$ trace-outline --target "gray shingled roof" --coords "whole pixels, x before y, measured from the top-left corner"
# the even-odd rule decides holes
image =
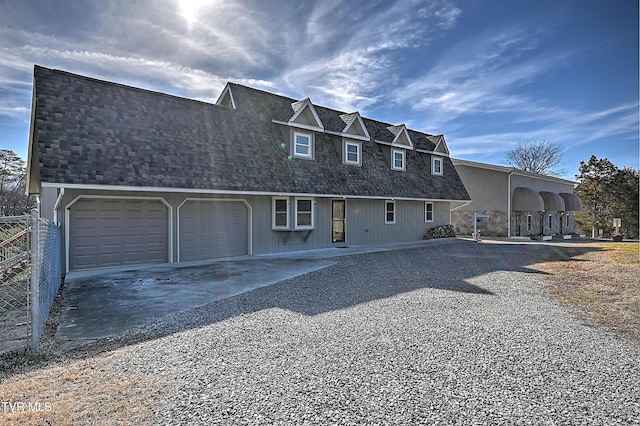
[[[235,84],[230,85],[237,109],[177,97],[36,66],[34,71],[35,103],[34,141],[38,143],[40,176],[42,183],[79,184],[282,193],[297,193],[432,199],[468,200],[469,196],[449,159],[444,158],[444,176],[430,175],[430,155],[407,150],[406,172],[392,171],[383,146],[374,142],[363,142],[362,166],[343,165],[333,134],[316,134],[315,160],[289,159],[287,150],[282,148],[283,138],[282,125],[274,124],[273,119],[288,120],[294,113],[291,106],[296,100]],[[315,106],[326,130],[343,131],[342,112]],[[386,123],[363,119],[373,139],[391,142],[393,137]],[[435,148],[426,135],[411,131],[411,138],[423,149]],[[288,117],[281,117],[288,107],[291,112]]]

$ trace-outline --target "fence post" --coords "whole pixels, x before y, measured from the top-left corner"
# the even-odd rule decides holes
[[[39,246],[40,246],[39,236],[39,213],[37,209],[33,209],[31,212],[32,231],[31,240],[31,277],[30,288],[31,310],[30,326],[31,332],[31,352],[36,353],[39,351],[40,330],[39,328],[40,320],[39,316],[40,302],[39,292],[40,276],[40,270],[39,266],[41,262]]]

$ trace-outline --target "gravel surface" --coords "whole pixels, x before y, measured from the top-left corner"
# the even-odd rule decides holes
[[[465,424],[587,424],[591,425],[640,424],[640,351],[608,333],[582,325],[546,293],[540,273],[530,266],[550,253],[553,245],[480,244],[462,241],[454,244],[343,257],[333,266],[166,318],[140,330],[145,337],[166,336],[117,349],[104,358],[104,368],[163,380],[166,396],[156,403],[150,395],[154,417],[149,423],[189,425],[236,424]]]

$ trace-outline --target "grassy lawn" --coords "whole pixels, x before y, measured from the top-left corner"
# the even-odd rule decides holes
[[[585,245],[559,248],[564,252],[564,261],[551,261],[535,264],[536,268],[549,274],[545,278],[549,291],[559,298],[560,303],[571,308],[580,319],[589,325],[606,329],[619,335],[636,346],[640,345],[640,246],[637,242],[594,242],[586,246],[594,250],[584,252]]]

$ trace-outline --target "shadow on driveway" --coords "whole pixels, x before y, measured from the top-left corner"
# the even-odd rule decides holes
[[[493,293],[469,282],[473,277],[496,271],[510,271],[544,274],[527,266],[543,261],[565,260],[596,248],[574,243],[570,245],[546,244],[518,244],[511,242],[476,243],[460,239],[430,241],[387,249],[330,249],[220,261],[198,266],[185,267],[165,266],[95,275],[70,277],[63,288],[62,311],[56,337],[64,351],[144,326],[152,332],[145,337],[151,338],[220,321],[238,315],[276,307],[307,315],[315,315],[420,289],[431,289],[475,294],[481,297],[492,297]],[[155,319],[176,315],[175,325],[168,328],[164,325],[153,332]],[[198,309],[197,315],[180,315],[183,311]]]

